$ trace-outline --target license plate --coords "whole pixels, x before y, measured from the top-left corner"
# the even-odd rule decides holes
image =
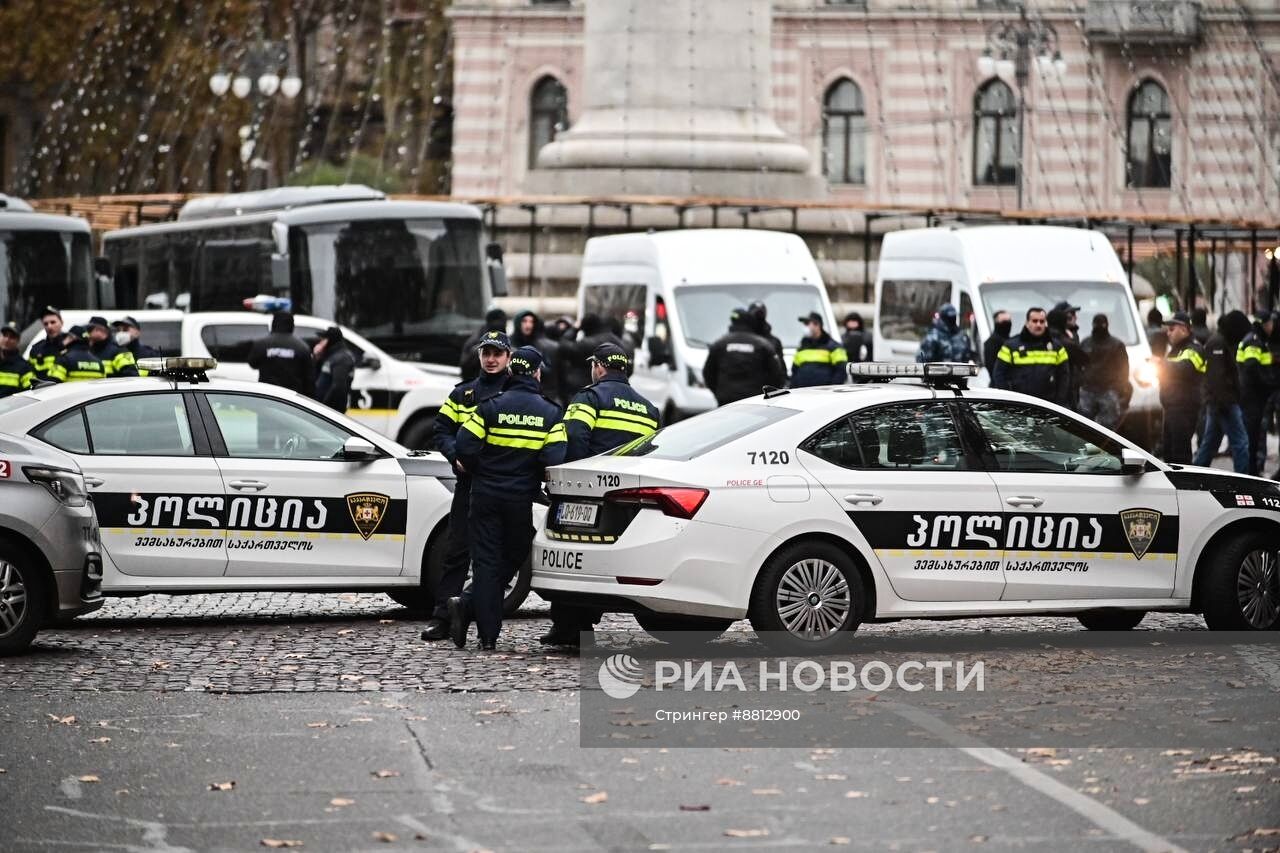
[[[559,524],[586,526],[591,526],[595,524],[599,508],[596,504],[587,503],[567,502],[558,505],[556,519]]]

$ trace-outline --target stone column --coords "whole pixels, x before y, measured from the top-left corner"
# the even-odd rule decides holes
[[[726,196],[799,199],[825,196],[825,181],[809,173],[812,161],[806,148],[788,140],[771,116],[771,0],[587,0],[585,11],[585,108],[573,127],[539,153],[538,168],[530,172],[524,189],[531,193]]]

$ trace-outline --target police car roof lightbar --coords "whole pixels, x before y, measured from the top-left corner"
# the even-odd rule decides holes
[[[206,372],[217,369],[218,363],[214,358],[188,357],[163,357],[161,358],[145,358],[137,360],[137,367],[151,375],[157,375],[177,379],[186,379],[192,382],[208,382]]]
[[[939,362],[935,363],[903,363],[857,362],[847,364],[847,370],[850,377],[867,381],[888,381],[901,378],[910,378],[923,380],[927,384],[962,385],[978,374],[978,366],[970,363]]]

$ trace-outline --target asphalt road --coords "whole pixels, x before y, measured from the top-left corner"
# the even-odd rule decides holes
[[[1280,848],[1280,739],[1272,728],[1232,728],[1245,699],[1280,702],[1280,655],[1265,645],[1245,663],[1213,645],[1196,616],[1149,615],[1140,638],[1162,646],[1177,642],[1178,667],[1134,674],[1133,683],[1178,709],[1214,698],[1215,742],[1193,736],[1152,747],[1068,748],[1010,743],[985,729],[951,725],[938,714],[902,709],[903,719],[936,735],[943,748],[657,748],[581,748],[579,741],[579,666],[576,657],[544,652],[535,641],[547,623],[538,604],[507,625],[497,654],[482,656],[416,640],[420,624],[380,595],[268,595],[122,599],[67,628],[42,633],[31,656],[0,661],[0,815],[4,816],[3,850],[245,850],[298,841],[304,850],[413,849],[482,850],[810,849],[829,846],[920,851],[1032,846],[1062,850],[1256,850]],[[1012,652],[997,650],[1031,629],[1053,633],[1068,645],[1083,634],[1074,620],[1046,618],[903,623],[864,628],[864,643],[910,638],[982,651],[1008,665]],[[1052,671],[1042,654],[1024,660],[1024,670]],[[1092,658],[1094,666],[1119,667],[1105,647]],[[741,634],[726,643],[751,646]]]

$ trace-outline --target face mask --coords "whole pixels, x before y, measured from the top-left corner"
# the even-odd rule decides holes
[[[1006,338],[1010,337],[1012,329],[1012,320],[1004,320],[997,322],[994,326],[994,331],[1001,336]]]
[[[127,331],[117,331],[114,336],[114,340],[117,345],[123,347],[128,345],[131,340],[131,334]]]

